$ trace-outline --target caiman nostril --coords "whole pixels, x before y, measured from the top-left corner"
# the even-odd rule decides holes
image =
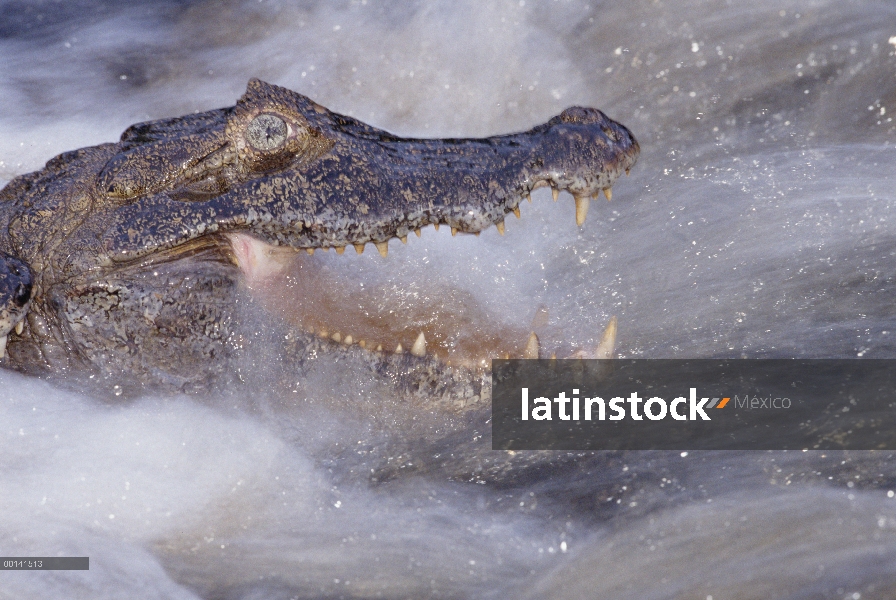
[[[29,301],[31,297],[31,293],[32,289],[30,284],[19,284],[16,289],[13,296],[13,301],[18,308],[24,307]]]

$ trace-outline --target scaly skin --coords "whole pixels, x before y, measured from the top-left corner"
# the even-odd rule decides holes
[[[251,341],[239,322],[240,280],[271,245],[307,250],[354,245],[359,253],[369,241],[383,254],[389,240],[433,223],[472,233],[498,224],[534,189],[547,185],[575,195],[578,221],[583,222],[589,198],[608,188],[637,161],[639,146],[628,130],[591,108],[572,108],[529,132],[492,138],[431,140],[402,139],[326,109],[291,91],[253,79],[235,107],[131,126],[118,142],[69,152],[50,160],[44,170],[16,178],[0,192],[0,259],[3,266],[25,263],[34,280],[31,306],[16,305],[17,314],[28,311],[25,328],[19,335],[12,332],[18,322],[1,310],[12,307],[14,291],[0,281],[0,334],[9,337],[8,352],[1,365],[32,373],[75,376],[129,391],[160,387],[187,391],[236,378],[233,361],[244,359]],[[300,331],[280,336],[288,373],[312,355],[352,354],[411,395],[435,395],[460,405],[482,399],[483,377],[424,357],[386,354],[319,339]]]

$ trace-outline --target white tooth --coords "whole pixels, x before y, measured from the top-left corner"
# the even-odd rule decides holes
[[[354,244],[354,248],[355,248],[357,254],[361,255],[364,251],[365,245],[363,244]]]
[[[505,224],[503,220],[496,223],[496,227],[499,233],[502,237],[505,233]]]
[[[340,342],[342,339],[341,335],[338,331],[331,336],[332,341]]]
[[[417,228],[419,229],[415,229],[414,232],[418,238],[421,237],[422,234],[421,229]]]
[[[21,336],[24,328],[24,320],[22,320],[16,325],[15,330],[16,334]]]
[[[600,359],[608,359],[612,358],[615,350],[615,344],[617,329],[617,317],[613,316],[610,320],[603,333],[600,342],[597,347],[595,353],[595,358]]]
[[[0,337],[0,359],[4,358],[5,356],[6,347],[8,338],[7,336],[2,336],[4,337]]]
[[[394,352],[397,354],[403,353],[404,350],[401,344],[399,343],[396,348]]]
[[[345,246],[337,246],[336,248],[336,252],[338,255],[342,255],[343,254],[345,250]]]
[[[388,253],[388,242],[379,242],[374,244],[383,258],[387,257]]]
[[[559,188],[553,186],[553,185],[551,186],[552,192],[552,196],[554,201],[558,201],[557,200],[559,196]]]
[[[439,230],[439,223],[435,223],[433,224],[435,231],[437,231]]]
[[[590,200],[587,196],[582,196],[578,197],[575,197],[576,215],[576,222],[578,226],[582,226],[585,221],[589,206]]]
[[[540,346],[538,338],[536,334],[532,332],[529,337],[527,343],[524,353],[523,358],[528,359],[538,359]]]
[[[359,341],[358,344],[361,348],[366,348],[366,341],[362,339],[362,340]]]
[[[375,350],[377,352],[382,352],[383,350],[382,345],[380,344],[378,344]]]
[[[399,238],[400,240],[403,244],[407,244],[407,235],[403,236],[402,236]]]
[[[612,193],[612,189],[610,188],[605,188],[603,191],[608,201],[611,201]]]
[[[343,340],[344,344],[348,345],[352,345],[354,340],[353,341],[353,337],[351,335],[347,335]]]
[[[425,356],[426,352],[426,342],[425,337],[423,332],[421,332],[416,339],[410,351],[411,354],[416,356],[421,357]]]
[[[313,255],[314,253],[314,248],[307,248],[306,251],[309,255]]]
[[[451,234],[452,236],[456,236],[458,229],[453,227],[451,229]]]
[[[512,211],[516,217],[517,219],[521,218],[521,215],[519,207],[517,206]]]
[[[531,195],[530,193],[527,193],[526,196],[527,201],[530,203],[532,202]]]

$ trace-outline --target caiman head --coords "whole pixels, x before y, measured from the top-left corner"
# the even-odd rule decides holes
[[[248,342],[240,330],[234,306],[242,278],[257,276],[276,247],[302,250],[354,248],[359,254],[369,242],[385,256],[389,242],[431,225],[446,225],[456,232],[476,233],[494,225],[503,233],[504,220],[535,189],[546,186],[573,194],[577,224],[584,223],[590,200],[603,191],[608,198],[615,179],[634,165],[640,149],[631,132],[596,109],[575,107],[525,133],[488,138],[427,140],[400,138],[330,111],[300,94],[253,79],[235,107],[131,126],[117,142],[69,152],[52,159],[42,171],[15,178],[0,195],[0,304],[0,338],[10,338],[3,365],[38,373],[89,373],[89,378],[190,389],[232,371],[228,364]],[[299,331],[292,338],[293,352],[345,349],[347,339],[330,341]]]

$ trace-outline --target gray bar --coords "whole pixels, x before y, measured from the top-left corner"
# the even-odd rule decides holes
[[[494,360],[492,376],[492,448],[499,450],[810,450],[896,450],[896,359],[837,360],[833,359],[619,359],[615,360]],[[654,418],[644,412],[652,400],[667,404],[665,413],[654,402],[651,414],[662,412],[665,416]],[[602,417],[599,404],[585,404],[600,399],[606,410]],[[677,413],[673,415],[672,402],[677,402]]]
[[[0,557],[0,570],[89,570],[89,557]]]

